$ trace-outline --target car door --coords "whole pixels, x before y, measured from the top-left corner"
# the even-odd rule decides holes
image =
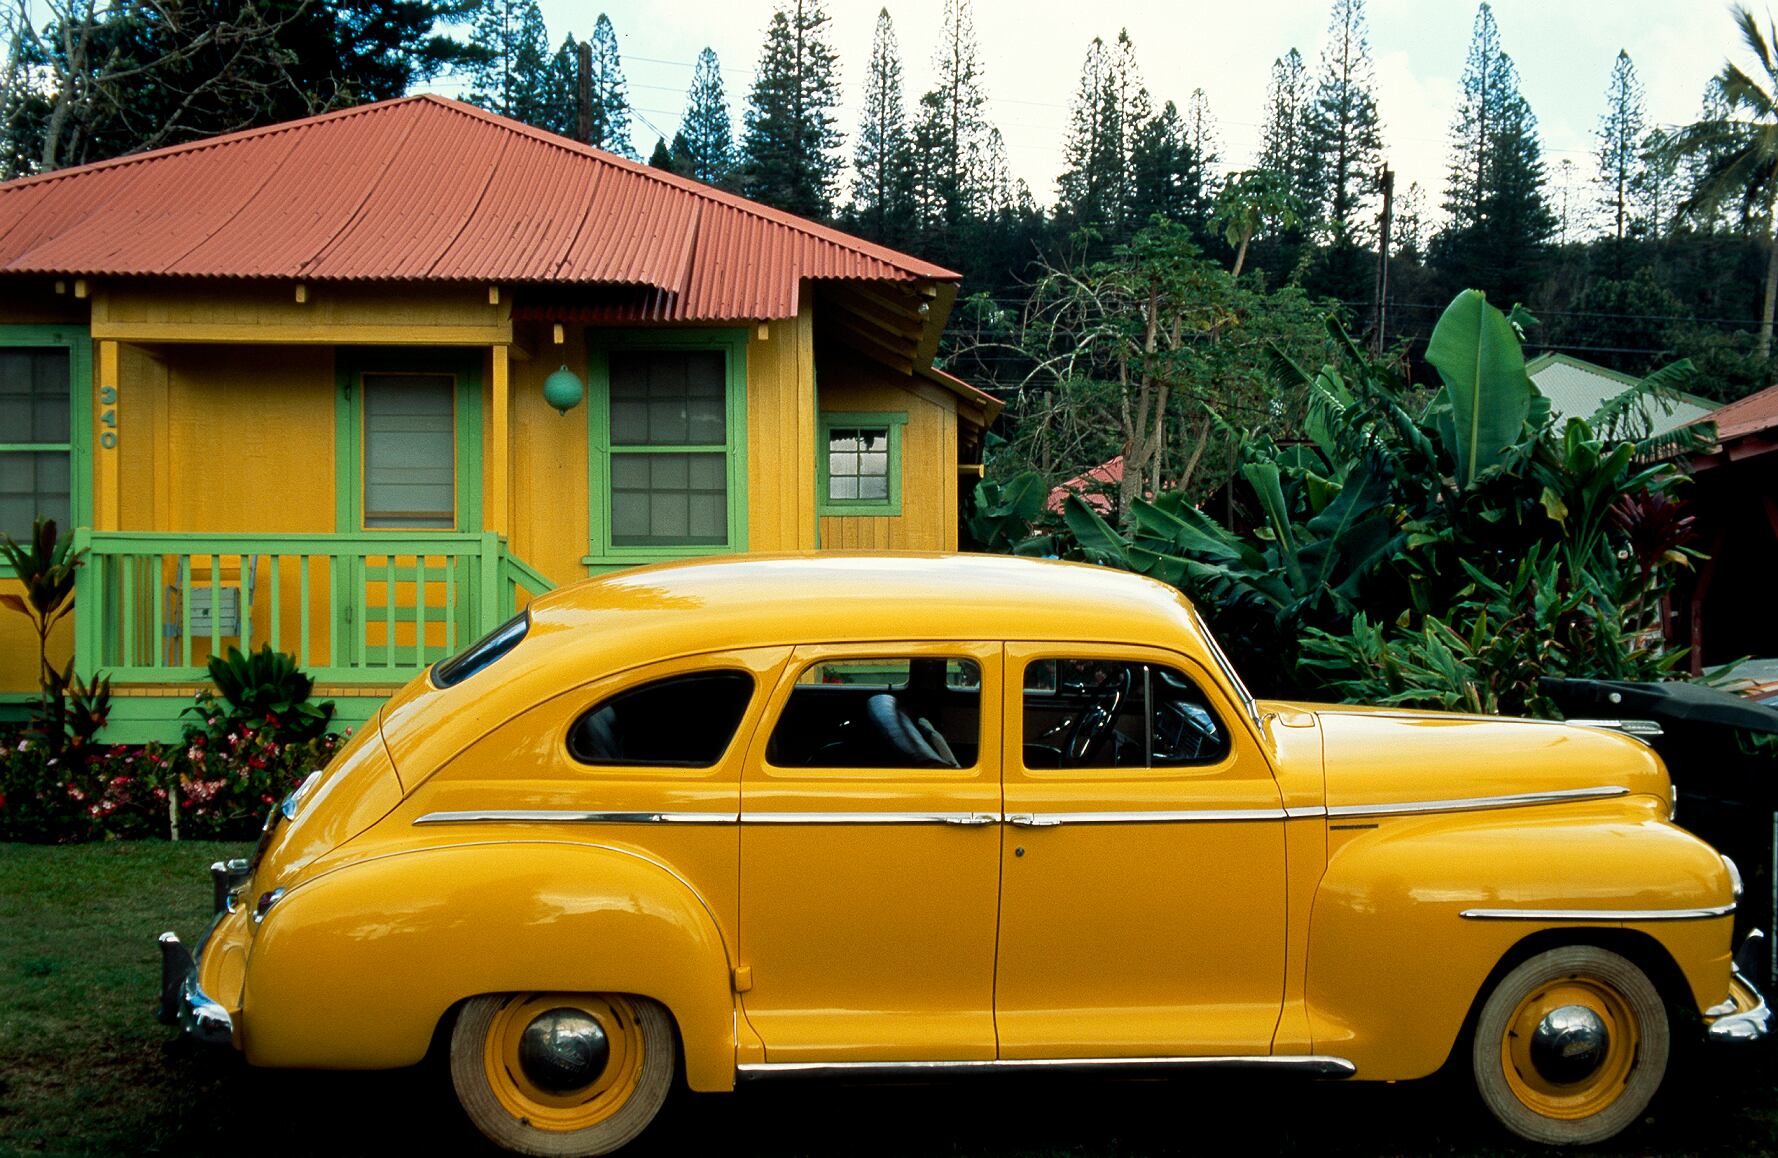
[[[1000,850],[1000,645],[917,642],[798,648],[785,671],[743,771],[741,811],[739,959],[748,979],[740,1000],[748,1023],[764,1043],[767,1061],[909,1060],[982,1060],[994,1058],[993,992]]]
[[[1005,647],[1005,761],[1002,896],[996,979],[996,1022],[1001,1058],[1267,1054],[1281,1008],[1285,954],[1285,857],[1283,811],[1272,771],[1237,712],[1205,670],[1179,654],[1155,649],[1019,642]]]

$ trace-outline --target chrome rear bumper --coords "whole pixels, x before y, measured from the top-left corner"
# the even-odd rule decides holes
[[[1773,1027],[1773,1012],[1750,976],[1758,971],[1757,965],[1763,952],[1764,934],[1757,929],[1750,932],[1736,954],[1732,974],[1730,999],[1709,1011],[1714,1017],[1707,1029],[1707,1039],[1713,1042],[1754,1042],[1769,1036]]]
[[[162,1024],[179,1026],[187,1035],[208,1044],[229,1045],[233,1040],[233,1022],[227,1010],[205,994],[199,985],[196,962],[191,953],[170,930],[160,935],[158,941],[162,954],[161,1004],[157,1015]]]

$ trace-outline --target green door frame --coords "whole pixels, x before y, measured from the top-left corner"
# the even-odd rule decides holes
[[[363,394],[360,383],[365,373],[449,374],[455,378],[453,425],[455,440],[455,521],[452,530],[467,533],[482,531],[483,485],[482,357],[487,347],[338,347],[335,354],[336,472],[336,534],[363,533]],[[349,663],[362,661],[367,625],[353,622],[354,609],[367,601],[361,598],[344,598],[349,591],[362,595],[365,583],[377,577],[367,576],[361,560],[353,563],[345,574],[335,574],[334,582],[343,586],[334,592],[335,638],[346,641]],[[480,568],[464,566],[456,579],[470,597],[458,603],[465,613],[475,605]],[[458,638],[469,638],[470,624],[459,623]],[[421,536],[439,529],[414,529]],[[378,532],[398,534],[402,531],[383,529]]]

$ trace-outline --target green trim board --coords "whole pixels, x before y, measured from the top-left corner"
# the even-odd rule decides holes
[[[181,740],[188,718],[181,715],[192,703],[191,695],[181,692],[177,694],[114,696],[106,725],[97,734],[98,740],[105,743],[141,744],[151,742],[172,743]],[[356,732],[372,719],[388,698],[384,696],[315,696],[320,701],[332,700],[335,706],[334,714],[329,723],[329,731],[342,732],[349,727]]]
[[[69,351],[70,427],[68,443],[43,444],[31,443],[0,443],[0,452],[48,452],[67,451],[70,456],[70,504],[73,526],[59,529],[64,535],[92,523],[93,475],[93,394],[92,343],[88,329],[79,325],[0,325],[0,347],[63,347]],[[0,560],[0,578],[12,577],[13,572],[9,565]]]
[[[747,503],[747,330],[739,328],[687,328],[655,331],[587,331],[588,513],[588,552],[580,561],[593,573],[651,562],[745,551],[748,543]],[[716,444],[613,447],[611,432],[610,354],[621,350],[715,350],[725,357],[725,443]],[[625,546],[613,542],[610,507],[612,460],[615,455],[677,454],[723,454],[725,458],[727,541],[719,544]]]
[[[822,412],[818,415],[817,446],[817,516],[898,517],[902,512],[902,435],[909,416],[905,412]],[[887,495],[884,499],[837,499],[830,496],[831,432],[835,429],[868,429],[883,428],[888,432]]]

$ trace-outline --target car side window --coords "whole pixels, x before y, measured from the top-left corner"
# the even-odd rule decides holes
[[[1095,768],[1184,766],[1213,763],[1228,755],[1230,735],[1193,680],[1167,666],[1116,660],[1059,658],[1034,660],[1025,667],[1023,764],[1028,768]]]
[[[726,751],[746,711],[754,690],[754,677],[741,671],[692,672],[656,680],[616,694],[580,714],[569,730],[567,744],[573,758],[584,764],[707,767],[715,765]]]
[[[873,657],[823,661],[801,672],[768,741],[766,760],[776,767],[863,768],[966,768],[975,766],[979,749],[981,681],[979,666],[972,660],[934,657]]]

